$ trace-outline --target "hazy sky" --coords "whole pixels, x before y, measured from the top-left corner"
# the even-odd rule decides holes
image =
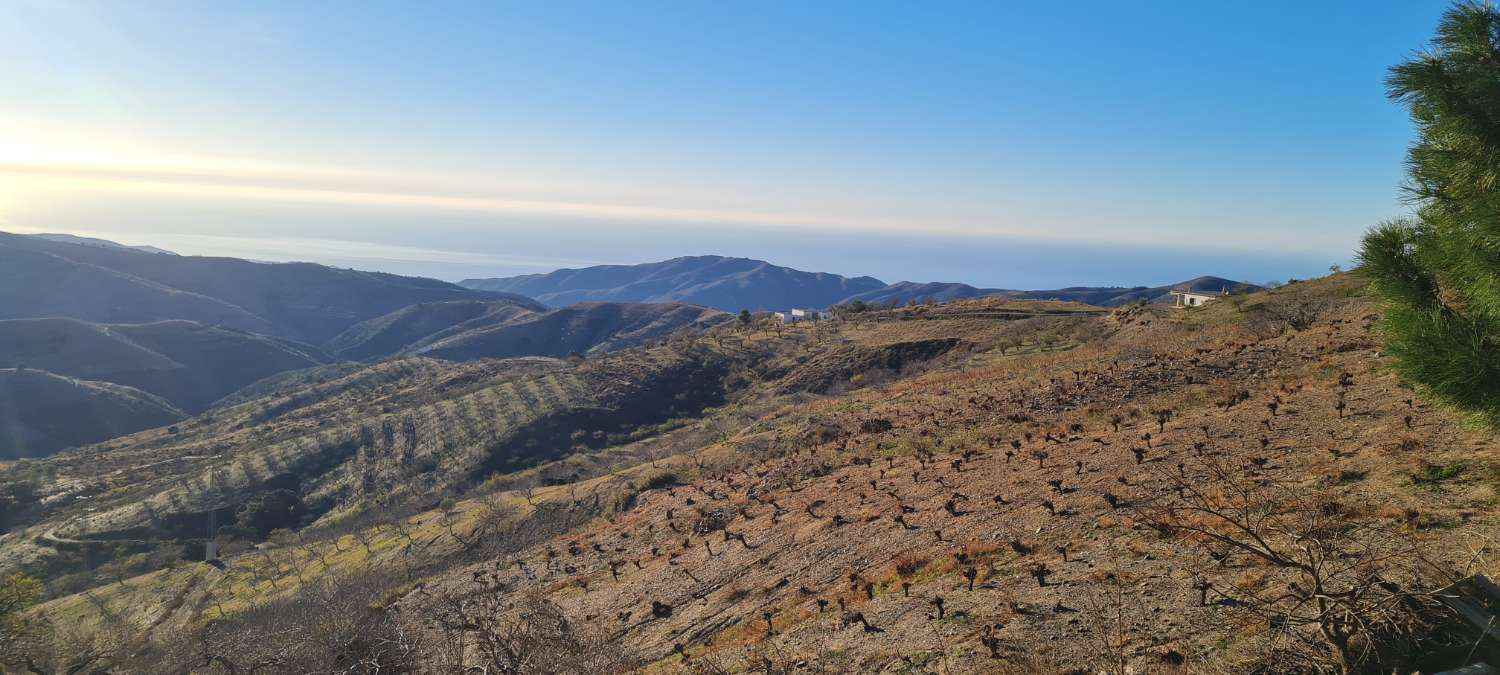
[[[1348,258],[1364,228],[1401,212],[1401,161],[1412,132],[1403,112],[1383,97],[1384,72],[1428,40],[1443,2],[1037,2],[1033,3],[817,2],[200,2],[8,0],[0,4],[0,230],[78,232],[201,254],[304,260],[457,279],[708,253],[757,257],[810,270],[1009,287],[1170,282],[1210,273],[1256,281],[1317,273]]]

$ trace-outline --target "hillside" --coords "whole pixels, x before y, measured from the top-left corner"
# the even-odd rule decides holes
[[[667,338],[681,329],[701,329],[732,318],[728,314],[706,308],[676,303],[582,303],[559,309],[539,312],[504,301],[474,302],[462,301],[415,305],[354,326],[332,342],[344,358],[368,360],[406,353],[456,360],[603,353]]]
[[[159,396],[178,408],[193,413],[202,412],[214,402],[240,388],[280,372],[312,367],[329,362],[330,358],[316,348],[284,340],[188,321],[162,321],[144,324],[97,324],[71,319],[0,319],[0,367],[24,366],[66,376],[126,385]]]
[[[700,305],[726,311],[783,309],[790,307],[825,307],[851,295],[883,287],[885,283],[870,277],[848,278],[833,274],[804,272],[756,260],[715,256],[689,256],[660,262],[635,265],[606,265],[497,279],[467,279],[458,283],[467,288],[515,293],[533,298],[553,308],[584,302],[683,303]]]
[[[1370,339],[1375,307],[1356,280],[1342,275],[1182,310],[1146,305],[1114,309],[993,297],[860,313],[841,320],[792,326],[735,323],[586,361],[398,359],[279,387],[262,398],[179,424],[177,435],[154,430],[11,469],[6,480],[35,482],[42,499],[0,543],[0,564],[47,571],[59,590],[39,611],[71,626],[126,626],[156,659],[205,657],[166,648],[180,631],[199,631],[196,646],[240,665],[276,652],[310,669],[336,668],[339,648],[405,628],[418,662],[436,668],[459,642],[480,635],[532,635],[555,668],[595,672],[623,667],[651,672],[782,672],[804,662],[833,672],[1285,671],[1277,665],[1320,657],[1322,647],[1306,623],[1272,631],[1254,612],[1309,616],[1281,599],[1300,582],[1296,566],[1265,565],[1254,553],[1208,540],[1216,495],[1240,495],[1251,508],[1279,505],[1262,537],[1277,555],[1298,556],[1306,536],[1355,564],[1331,570],[1329,584],[1363,583],[1364,594],[1425,605],[1402,589],[1434,588],[1471,571],[1496,572],[1490,557],[1470,550],[1500,519],[1491,477],[1500,460],[1493,438],[1399,387]],[[229,525],[222,567],[153,564],[169,551],[190,555],[210,507]],[[249,549],[273,522],[239,520],[280,489],[296,496],[288,533]],[[1375,649],[1467,650],[1473,640],[1437,622],[1417,636],[1381,641]],[[350,613],[376,612],[312,642],[281,643],[287,620],[323,626]],[[104,544],[134,555],[99,573],[77,552]],[[1371,544],[1402,554],[1359,558]],[[504,665],[469,652],[469,665]]]
[[[522,317],[534,315],[538,311],[512,301],[462,300],[415,304],[352,326],[329,343],[329,348],[341,357],[356,360],[366,360],[390,356],[454,334],[504,323]]]
[[[415,353],[446,359],[500,358],[530,355],[561,357],[571,354],[596,354],[663,340],[684,329],[700,329],[731,320],[731,315],[702,307],[677,303],[644,304],[636,303],[581,303],[552,311],[516,317],[490,326],[474,326],[433,337],[416,347]]]
[[[415,303],[449,300],[508,300],[531,306],[531,300],[508,294],[479,292],[436,280],[333,268],[309,263],[262,263],[230,258],[166,255],[124,247],[110,247],[0,233],[0,304],[0,319],[62,317],[105,323],[142,323],[173,318],[231,327],[321,345],[353,325]]]
[[[185,319],[213,325],[224,325],[240,329],[269,333],[276,330],[269,320],[222,300],[174,288],[126,273],[93,264],[75,261],[49,252],[16,247],[4,235],[0,235],[0,319],[65,317],[104,323],[145,322],[169,319]],[[88,247],[55,244],[83,251]],[[135,253],[130,255],[148,256],[153,254]]]
[[[164,426],[183,419],[186,415],[166,401],[136,389],[109,383],[74,379],[32,369],[0,368],[0,410],[6,411],[0,422],[0,459],[44,456],[59,449],[85,444],[150,428]]]
[[[422,358],[392,359],[332,378],[288,384],[261,398],[182,422],[169,432],[157,429],[51,457],[29,468],[69,475],[66,498],[48,500],[43,530],[63,539],[130,542],[137,553],[202,535],[200,519],[217,508],[226,527],[235,524],[236,507],[289,486],[297,492],[300,513],[332,520],[360,514],[380,503],[397,510],[418,507],[441,495],[465,489],[491,474],[516,472],[572,453],[613,443],[675,417],[697,415],[727,395],[724,382],[734,358],[704,349],[659,348],[576,363],[540,358],[458,363]],[[0,538],[0,567],[40,555],[41,565],[73,566],[64,550],[37,549],[29,538]]]

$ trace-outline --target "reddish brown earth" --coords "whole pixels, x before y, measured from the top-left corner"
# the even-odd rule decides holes
[[[802,667],[854,672],[962,672],[1094,668],[1121,659],[1142,672],[1176,668],[1232,671],[1255,651],[1265,626],[1239,625],[1218,605],[1200,606],[1194,572],[1223,588],[1256,583],[1265,573],[1253,559],[1234,556],[1216,565],[1141,523],[1131,505],[1159,496],[1173,473],[1210,486],[1217,465],[1360,505],[1361,517],[1401,525],[1459,571],[1487,566],[1490,546],[1481,535],[1495,523],[1494,443],[1490,435],[1466,429],[1456,416],[1425,406],[1384,369],[1371,332],[1377,311],[1347,278],[1304,289],[1328,300],[1327,310],[1308,330],[1270,335],[1228,305],[1181,313],[1145,308],[1119,311],[1105,320],[1107,335],[1070,350],[1006,358],[980,344],[971,357],[917,377],[781,410],[725,441],[697,452],[703,475],[687,485],[644,492],[633,509],[523,552],[451,574],[434,595],[469,593],[482,586],[541,591],[567,614],[643,657],[654,670],[732,671]],[[1456,475],[1425,483],[1413,480],[1431,467],[1456,467]],[[1030,572],[1039,563],[1052,572],[1041,587]],[[1221,403],[1242,390],[1249,398],[1227,408]],[[672,608],[669,616],[653,617],[653,603]],[[1159,410],[1173,411],[1163,426],[1152,415]],[[1334,405],[1347,389],[1343,415]]]

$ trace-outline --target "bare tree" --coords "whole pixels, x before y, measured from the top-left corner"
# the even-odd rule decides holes
[[[605,637],[571,621],[559,608],[536,593],[513,595],[486,578],[479,578],[470,589],[433,599],[415,619],[435,627],[435,633],[424,645],[425,665],[440,672],[497,672],[523,675],[561,672],[616,673],[629,671],[641,664],[618,643],[607,643]]]
[[[1309,491],[1244,468],[1233,468],[1211,461],[1201,461],[1201,476],[1159,469],[1156,477],[1167,487],[1157,498],[1141,500],[1133,507],[1142,520],[1180,546],[1223,565],[1234,556],[1247,557],[1271,573],[1261,584],[1199,582],[1221,597],[1220,605],[1264,621],[1271,637],[1313,662],[1325,662],[1346,673],[1378,664],[1386,671],[1405,658],[1404,648],[1415,643],[1422,622],[1416,609],[1432,601],[1427,580],[1446,573],[1425,560],[1409,534],[1365,516],[1374,510],[1342,501],[1334,495]]]

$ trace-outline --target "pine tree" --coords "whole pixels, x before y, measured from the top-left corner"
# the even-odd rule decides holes
[[[1463,2],[1446,11],[1431,47],[1392,69],[1387,84],[1389,97],[1407,106],[1419,136],[1409,153],[1407,190],[1416,209],[1414,218],[1381,224],[1366,235],[1358,256],[1361,268],[1385,303],[1385,316],[1381,328],[1386,348],[1400,374],[1443,402],[1473,411],[1492,424],[1500,424],[1500,12],[1490,3]]]

